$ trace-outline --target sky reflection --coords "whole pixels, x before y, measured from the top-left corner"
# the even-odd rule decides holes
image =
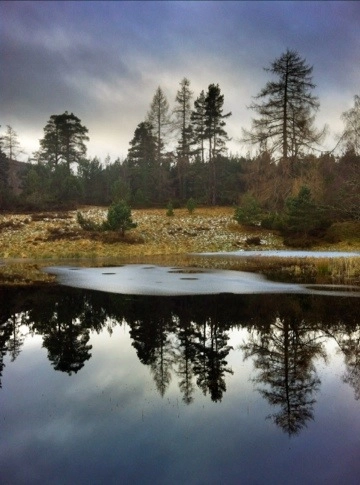
[[[159,484],[240,483],[304,483],[356,483],[360,467],[357,459],[360,448],[360,404],[355,398],[355,382],[344,382],[344,375],[357,369],[353,359],[360,353],[359,344],[358,299],[297,295],[274,295],[198,298],[125,297],[65,288],[52,289],[52,297],[44,291],[8,294],[0,312],[1,338],[9,322],[8,313],[27,307],[25,295],[32,304],[32,309],[28,309],[28,327],[37,337],[26,336],[15,360],[6,352],[3,363],[0,416],[0,477],[2,483],[20,484],[45,483],[155,483]],[[319,381],[305,397],[312,402],[313,419],[308,419],[298,432],[291,434],[271,417],[282,407],[271,403],[261,390],[280,392],[283,366],[287,361],[295,380],[287,382],[291,390],[297,382],[309,385],[314,379]],[[55,327],[59,331],[79,336],[79,328],[89,331],[90,358],[76,372],[55,370],[59,358],[54,358],[64,340],[58,339],[58,349],[50,346],[53,361],[49,360],[49,348],[44,347],[49,330]],[[201,361],[211,375],[217,367],[221,395],[199,370]],[[184,383],[185,363],[191,376],[191,393]],[[65,315],[61,305],[73,301],[71,313]],[[102,326],[93,318],[102,314]]]

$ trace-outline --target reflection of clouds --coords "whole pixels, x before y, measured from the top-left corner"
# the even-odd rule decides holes
[[[49,307],[41,317],[49,316],[63,295],[73,295],[75,321],[80,324],[83,307],[76,301],[85,302],[88,313],[103,318],[103,325],[94,317],[97,331],[91,330],[92,357],[80,372],[71,376],[53,370],[39,339],[27,335],[21,353],[13,363],[7,358],[3,388],[0,392],[0,475],[10,483],[161,483],[222,483],[225,475],[229,483],[238,483],[239,476],[250,476],[258,483],[288,483],[289,476],[295,476],[299,483],[308,483],[309,469],[312,477],[322,476],[343,484],[339,477],[356,470],[357,461],[350,472],[348,457],[354,457],[357,444],[358,404],[346,385],[339,386],[344,367],[343,355],[335,355],[325,368],[319,356],[314,358],[320,378],[324,381],[316,408],[316,420],[290,448],[288,437],[264,421],[272,408],[248,384],[253,375],[251,359],[244,365],[242,352],[237,348],[240,342],[266,335],[274,314],[286,315],[294,312],[302,318],[292,335],[307,345],[302,349],[296,348],[296,355],[300,357],[316,342],[312,327],[322,335],[319,322],[324,322],[325,330],[332,323],[335,329],[342,320],[346,329],[351,319],[348,307],[357,309],[355,298],[346,306],[344,299],[273,295],[263,296],[161,298],[127,297],[53,287],[49,293],[44,288],[37,294],[30,291],[32,305],[36,302],[41,309],[47,301]],[[222,350],[234,347],[226,357],[227,365],[235,371],[229,380],[221,404],[213,402],[195,386],[193,401],[188,405],[182,401],[178,383],[187,376],[184,368],[174,367],[171,381],[163,398],[158,393],[149,368],[139,361],[129,330],[135,322],[144,331],[138,333],[139,343],[144,342],[152,324],[158,325],[159,314],[165,323],[161,328],[177,352],[175,358],[182,356],[192,339],[191,328],[203,329],[196,342],[208,341],[201,350],[215,349],[210,343],[216,336]],[[333,339],[324,333],[324,344],[328,353],[335,351]],[[277,319],[273,337],[279,343],[282,323]],[[319,460],[319,456],[338,456],[337,461]],[[210,325],[209,316],[217,315],[219,324]],[[16,306],[22,307],[24,291],[19,299],[15,293]],[[308,342],[301,333],[305,327],[310,329]],[[111,318],[113,332],[110,336],[106,328]],[[150,339],[150,346],[157,343],[157,339]],[[162,336],[161,331],[155,331],[155,336]],[[30,317],[39,313],[30,311]],[[180,348],[177,339],[183,340]],[[271,344],[269,350],[277,351]],[[177,331],[187,332],[181,336]]]
[[[47,272],[58,276],[60,283],[73,287],[135,295],[206,295],[226,293],[243,294],[266,293],[293,293],[297,292],[301,293],[305,291],[300,285],[277,283],[267,281],[257,274],[237,271],[189,269],[190,268],[176,269],[168,267],[153,266],[150,271],[148,266],[132,264],[120,267],[102,268],[82,268],[56,267],[46,268]],[[191,271],[191,275],[187,278],[187,273]]]
[[[61,284],[73,287],[132,295],[167,296],[194,295],[212,295],[228,293],[233,294],[273,294],[277,293],[288,294],[316,293],[326,295],[336,295],[359,296],[358,287],[352,287],[328,285],[306,285],[272,282],[255,273],[227,270],[176,268],[131,264],[118,267],[96,268],[64,267],[49,267],[44,270],[49,273],[56,275]],[[232,253],[213,253],[220,255],[225,254],[230,257]]]

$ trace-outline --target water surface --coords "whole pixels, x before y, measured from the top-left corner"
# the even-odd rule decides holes
[[[343,251],[323,251],[301,250],[238,250],[236,251],[198,253],[202,255],[211,256],[248,257],[270,257],[293,258],[339,258],[360,257],[360,252],[358,251],[349,252]]]
[[[161,296],[126,295],[63,287],[48,289],[0,289],[0,481],[5,484],[72,483],[205,484],[303,484],[357,484],[360,471],[360,311],[359,298],[300,294],[276,294]]]
[[[310,294],[315,292],[324,294],[333,293],[359,296],[359,288],[354,286],[334,285],[308,285],[276,282],[268,280],[263,276],[255,273],[230,270],[207,269],[183,267],[172,267],[136,264],[126,264],[121,266],[88,268],[59,266],[46,268],[47,272],[56,275],[61,284],[73,287],[133,295],[157,295],[168,296],[191,295],[215,295],[229,293],[233,294],[306,293]]]

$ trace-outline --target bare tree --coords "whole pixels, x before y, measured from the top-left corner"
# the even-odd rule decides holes
[[[163,91],[159,85],[156,91],[151,104],[150,109],[147,114],[146,121],[152,125],[154,133],[156,137],[157,143],[157,160],[159,164],[162,156],[162,151],[164,147],[164,138],[168,132],[171,125],[171,120],[169,110],[169,104],[165,95]]]
[[[174,128],[179,134],[177,153],[177,167],[179,186],[179,194],[181,199],[184,199],[187,195],[187,175],[191,149],[190,150],[191,140],[191,129],[190,125],[191,115],[191,101],[193,93],[190,89],[190,81],[184,77],[180,83],[180,88],[177,93],[175,100],[176,104],[173,113],[175,118],[174,123]]]
[[[18,140],[18,136],[14,129],[9,125],[7,125],[5,134],[2,138],[2,147],[5,153],[10,161],[16,159],[16,157],[23,153],[24,153],[20,146],[20,142]]]
[[[277,76],[278,81],[269,81],[256,97],[260,102],[251,104],[250,108],[258,114],[259,118],[253,119],[251,131],[243,130],[243,142],[258,144],[272,153],[280,153],[283,160],[287,161],[290,157],[297,157],[315,144],[319,143],[326,130],[318,131],[314,126],[314,113],[319,107],[318,99],[310,93],[315,86],[312,81],[312,73],[313,67],[306,64],[296,51],[287,50],[281,57],[273,61],[270,68],[265,68],[266,71]]]
[[[345,124],[345,128],[342,137],[342,141],[345,146],[345,150],[353,150],[356,154],[360,154],[360,96],[355,94],[354,99],[354,106],[347,111],[344,112],[341,117]]]

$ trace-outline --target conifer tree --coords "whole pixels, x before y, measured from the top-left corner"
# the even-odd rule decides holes
[[[251,131],[243,130],[243,141],[258,144],[273,153],[280,153],[285,165],[289,158],[299,156],[304,151],[320,141],[325,131],[318,131],[314,126],[314,113],[319,107],[318,98],[311,93],[315,86],[312,80],[313,67],[307,64],[296,51],[288,50],[272,62],[270,67],[264,70],[278,77],[276,81],[269,81],[256,97],[259,102],[252,103],[250,108],[258,114],[259,118],[253,119]]]
[[[205,126],[204,137],[207,139],[209,148],[209,176],[210,199],[211,203],[215,206],[217,197],[216,190],[216,157],[224,151],[226,142],[229,139],[224,128],[226,124],[224,120],[230,116],[231,116],[231,112],[223,114],[224,95],[221,95],[219,85],[210,84],[205,100]]]
[[[72,163],[78,162],[86,153],[86,147],[85,142],[89,140],[87,128],[81,124],[81,120],[72,113],[65,112],[60,115],[52,115],[44,128],[44,138],[40,140],[40,158],[55,167],[61,162],[65,162],[69,170]]]
[[[177,172],[180,198],[184,200],[186,198],[187,184],[187,175],[190,156],[191,132],[190,124],[191,112],[191,101],[193,93],[190,89],[190,81],[184,77],[180,83],[180,88],[177,93],[175,100],[176,104],[173,113],[175,117],[174,123],[174,127],[178,132],[180,136],[178,140],[177,157]]]
[[[180,136],[178,147],[178,152],[181,157],[189,157],[189,146],[190,142],[189,135],[189,127],[191,115],[191,101],[193,93],[190,89],[190,81],[184,77],[180,83],[180,88],[177,92],[175,100],[176,104],[173,113],[175,117],[174,124],[175,129],[179,132]]]
[[[148,202],[155,188],[155,183],[154,176],[157,153],[157,140],[153,133],[152,125],[146,121],[139,123],[135,131],[133,139],[130,142],[130,146],[125,164],[127,167],[131,191],[134,196],[143,199],[134,202],[137,203],[141,202],[144,203]]]
[[[146,120],[152,127],[153,132],[156,138],[157,147],[156,152],[156,161],[160,164],[162,159],[163,151],[165,144],[164,140],[169,131],[171,127],[171,121],[169,109],[169,104],[165,95],[163,91],[159,85],[156,91],[149,109]]]
[[[204,135],[209,144],[209,161],[215,160],[217,155],[224,151],[226,142],[228,138],[227,134],[223,127],[226,125],[225,119],[231,116],[231,112],[223,114],[224,95],[222,95],[218,84],[216,85],[212,84],[209,85],[207,94],[205,100],[205,130]]]
[[[194,154],[200,155],[200,160],[203,164],[205,161],[205,149],[204,145],[205,135],[205,127],[206,129],[205,120],[206,107],[205,100],[205,94],[203,89],[200,94],[194,103],[194,109],[191,114],[191,125],[193,137],[193,144],[196,148],[195,147]]]

